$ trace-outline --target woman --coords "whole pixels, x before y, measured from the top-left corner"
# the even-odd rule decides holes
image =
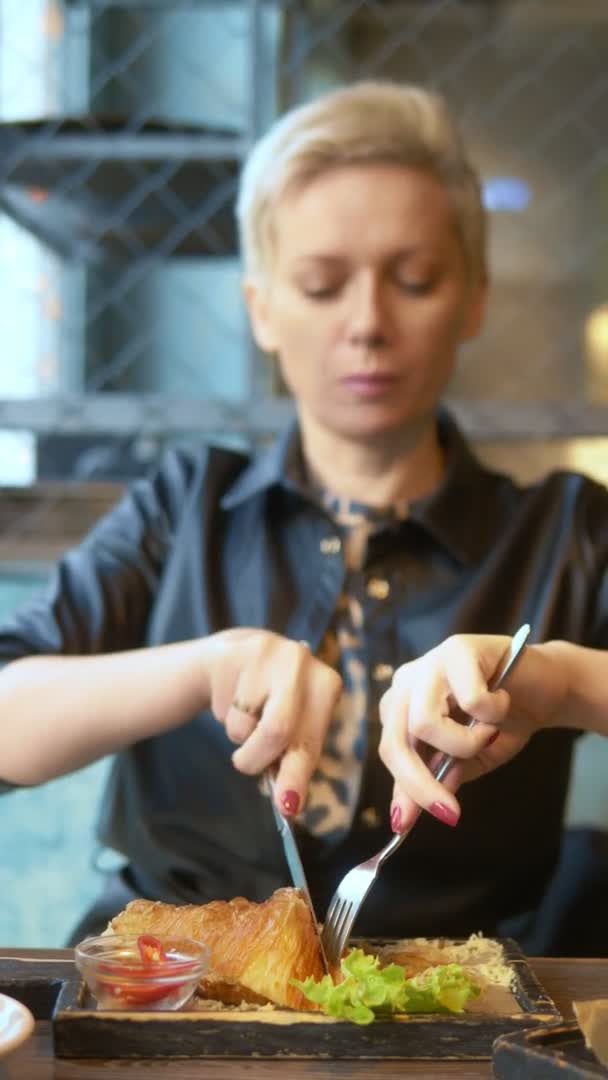
[[[575,475],[558,475],[527,491],[482,468],[439,403],[462,345],[480,329],[486,296],[485,226],[478,182],[442,101],[421,89],[363,82],[288,113],[254,148],[243,174],[238,206],[245,269],[244,290],[255,336],[262,349],[275,353],[296,406],[296,421],[273,446],[253,458],[216,448],[170,454],[150,481],[138,482],[77,550],[64,556],[47,599],[19,616],[0,636],[0,655],[8,662],[0,680],[0,773],[8,786],[40,782],[117,751],[99,822],[99,838],[129,861],[75,936],[97,929],[134,894],[192,903],[241,894],[259,900],[290,880],[259,773],[277,764],[276,799],[293,815],[319,919],[342,873],[384,843],[388,830],[406,827],[412,799],[426,810],[408,841],[384,869],[356,927],[359,933],[379,935],[494,933],[538,902],[557,855],[573,740],[571,730],[549,730],[528,744],[508,766],[463,789],[459,806],[451,791],[429,781],[420,756],[401,766],[409,691],[393,682],[382,743],[378,708],[396,670],[454,633],[507,633],[526,620],[537,639],[560,637],[603,649],[608,643],[604,581],[608,548],[608,496],[600,486]],[[473,731],[446,734],[462,755],[498,762],[495,710]]]

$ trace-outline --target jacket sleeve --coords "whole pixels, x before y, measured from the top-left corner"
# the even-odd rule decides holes
[[[605,487],[595,481],[586,479],[582,482],[586,485],[586,498],[579,501],[576,529],[577,546],[573,554],[573,561],[585,577],[587,584],[586,593],[590,598],[590,607],[585,619],[587,635],[583,643],[595,648],[608,649],[608,493]],[[575,598],[577,590],[573,586],[573,591]]]
[[[15,659],[32,654],[84,655],[135,648],[143,643],[148,619],[167,551],[171,543],[180,509],[184,505],[195,466],[191,457],[172,451],[149,479],[136,481],[77,547],[66,552],[55,568],[46,592],[19,611],[0,627],[0,667]]]

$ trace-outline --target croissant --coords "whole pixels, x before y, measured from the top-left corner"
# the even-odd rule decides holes
[[[257,903],[238,897],[229,901],[213,901],[204,905],[176,905],[142,899],[132,901],[110,921],[108,930],[117,933],[185,936],[203,942],[210,950],[210,974],[199,988],[203,995],[231,1003],[242,1001],[261,1001],[303,1010],[317,1009],[290,982],[291,978],[303,979],[309,976],[320,979],[324,974],[318,934],[309,908],[299,889],[282,888],[275,891],[267,901]]]

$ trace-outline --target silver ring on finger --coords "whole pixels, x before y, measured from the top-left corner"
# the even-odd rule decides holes
[[[250,705],[244,701],[237,698],[234,698],[231,704],[234,709],[251,716],[258,720],[260,719],[263,711],[263,705],[256,707]]]

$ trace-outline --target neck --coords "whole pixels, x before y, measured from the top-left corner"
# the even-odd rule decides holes
[[[334,494],[380,508],[419,498],[433,491],[441,481],[444,469],[443,453],[439,443],[434,419],[417,429],[383,434],[382,439],[371,441],[353,440],[321,428],[300,417],[304,457],[313,479]]]

